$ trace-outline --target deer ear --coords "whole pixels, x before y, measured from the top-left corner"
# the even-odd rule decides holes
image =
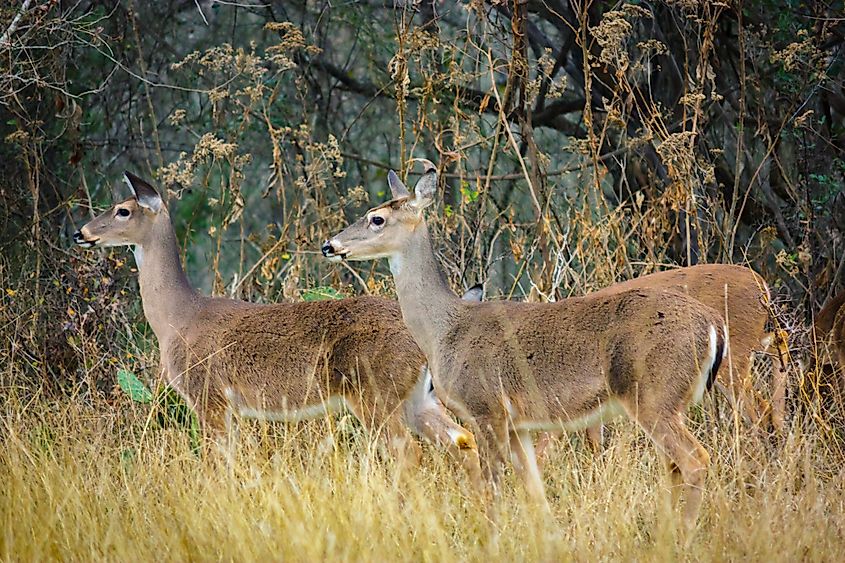
[[[388,171],[388,182],[392,195],[394,199],[410,196],[410,193],[408,189],[393,170]]]
[[[159,194],[152,185],[128,171],[124,173],[124,178],[138,202],[139,205],[152,211],[157,213],[161,210],[163,203]]]
[[[415,195],[414,206],[420,210],[428,206],[433,202],[437,187],[437,168],[432,162],[425,159],[416,159],[422,162],[425,168],[423,175],[417,183],[415,187]]]
[[[474,302],[481,302],[483,298],[483,284],[476,284],[464,293],[462,297],[463,300]]]

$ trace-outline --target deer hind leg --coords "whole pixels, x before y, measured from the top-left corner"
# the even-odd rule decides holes
[[[586,429],[586,434],[588,443],[594,453],[600,452],[602,448],[604,440],[604,425],[600,423]]]
[[[551,515],[551,509],[547,499],[540,469],[537,462],[535,449],[530,433],[525,430],[510,430],[510,442],[511,452],[516,462],[514,466],[524,485],[530,499],[546,513]]]
[[[676,413],[667,418],[651,419],[642,415],[638,417],[638,422],[648,434],[657,448],[666,458],[674,496],[676,488],[681,490],[677,500],[683,499],[683,524],[688,531],[694,529],[703,498],[707,468],[709,464],[709,455],[684,424],[682,414]]]
[[[401,468],[418,465],[421,457],[421,452],[419,446],[410,434],[405,424],[402,410],[399,405],[387,404],[377,400],[367,401],[354,397],[346,396],[345,401],[349,409],[365,428],[370,436],[374,436],[385,446],[387,450]]]

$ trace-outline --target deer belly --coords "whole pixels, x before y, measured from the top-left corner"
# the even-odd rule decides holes
[[[242,418],[261,420],[272,422],[296,422],[324,417],[328,415],[343,410],[346,405],[344,398],[340,395],[330,396],[322,400],[296,405],[288,404],[286,396],[270,405],[265,402],[248,399],[233,388],[225,388],[225,394],[233,411]]]
[[[610,398],[592,409],[569,417],[562,415],[556,418],[546,417],[536,419],[524,416],[515,418],[514,426],[516,430],[531,431],[556,431],[575,432],[607,422],[624,414],[624,409],[616,399]]]

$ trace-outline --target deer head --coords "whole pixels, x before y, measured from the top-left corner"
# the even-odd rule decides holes
[[[405,245],[406,240],[423,221],[423,210],[433,202],[437,186],[437,169],[433,163],[424,159],[417,159],[424,164],[424,174],[416,184],[413,195],[392,169],[387,176],[393,199],[388,202],[369,210],[364,216],[337,235],[323,244],[322,249],[323,254],[332,261],[349,260],[367,260],[393,256]]]
[[[160,195],[150,184],[131,173],[125,171],[124,178],[134,196],[115,204],[89,222],[73,235],[74,243],[89,249],[95,246],[107,247],[129,245],[142,245],[146,235],[157,218],[162,215],[166,216],[166,209]]]

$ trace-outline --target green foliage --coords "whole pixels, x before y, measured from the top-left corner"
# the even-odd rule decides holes
[[[328,286],[322,286],[304,290],[301,295],[302,300],[307,302],[323,300],[342,299],[343,295],[338,291],[332,287]]]
[[[163,384],[156,389],[154,406],[156,424],[161,428],[175,427],[188,432],[191,448],[194,453],[199,454],[201,450],[201,433],[198,419],[196,414],[174,389]]]
[[[117,373],[117,382],[119,386],[133,401],[141,403],[150,403],[154,397],[150,391],[131,371],[124,369],[120,369]]]
[[[475,203],[479,196],[479,192],[472,186],[467,182],[463,181],[461,184],[460,191],[466,203]]]
[[[143,404],[153,403],[155,411],[155,421],[158,426],[163,428],[173,426],[186,430],[189,434],[191,446],[195,453],[199,453],[201,446],[199,424],[196,414],[172,388],[161,384],[157,389],[155,395],[129,370],[122,369],[117,372],[117,381],[119,386],[133,401]],[[124,462],[134,458],[134,450],[125,450],[120,454]]]

